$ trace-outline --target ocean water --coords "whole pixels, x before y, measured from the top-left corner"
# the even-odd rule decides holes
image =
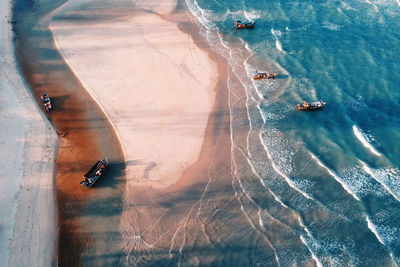
[[[228,85],[231,122],[232,153],[236,190],[245,195],[253,207],[258,208],[258,221],[251,221],[248,226],[262,230],[274,251],[276,265],[304,265],[310,261],[319,266],[395,266],[400,264],[400,47],[400,0],[295,1],[261,0],[185,0],[192,14],[196,17],[204,35],[215,50],[227,60],[229,71]],[[301,101],[327,101],[325,110],[314,112],[296,112],[293,106]],[[257,71],[280,72],[277,80],[254,81],[250,78]],[[234,30],[234,20],[256,21],[254,30]],[[250,175],[259,179],[262,189],[246,182]],[[242,209],[245,214],[248,207],[243,204]]]

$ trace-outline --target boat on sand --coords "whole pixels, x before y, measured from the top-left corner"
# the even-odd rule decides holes
[[[44,92],[41,96],[42,103],[44,106],[47,112],[49,112],[52,108],[50,97]]]
[[[83,180],[79,183],[85,188],[90,188],[102,175],[105,171],[108,164],[108,163],[107,159],[103,160],[98,160],[84,176],[84,180]]]

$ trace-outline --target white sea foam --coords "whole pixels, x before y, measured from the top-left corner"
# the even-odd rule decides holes
[[[360,160],[360,162],[363,166],[364,171],[377,181],[380,184],[384,187],[386,191],[387,191],[398,201],[400,201],[400,199],[395,192],[393,192],[391,188],[387,185],[386,186],[385,180],[387,180],[387,178],[385,178],[389,175],[383,175],[378,171],[373,170],[364,162]]]
[[[311,248],[308,244],[305,239],[301,234],[300,237],[300,238],[303,244],[307,247],[311,254],[312,258],[316,263],[316,264],[318,267],[322,267],[323,266],[321,262],[317,256],[315,254]]]
[[[253,173],[258,177],[260,182],[263,186],[264,188],[268,189],[268,190],[277,202],[281,204],[283,207],[288,208],[288,206],[283,203],[281,199],[277,196],[275,194],[265,183],[261,176],[258,174],[253,164],[252,163],[250,158],[246,157],[247,159],[247,161],[252,170]],[[243,151],[242,153],[244,154]]]
[[[271,32],[275,38],[276,39],[275,44],[276,48],[280,51],[284,53],[285,53],[285,52],[282,47],[282,45],[278,37],[282,35],[282,32],[278,30],[272,29],[271,28]]]
[[[379,10],[377,6],[375,4],[368,0],[365,0],[365,2],[372,6],[375,12],[378,12]]]
[[[310,152],[311,155],[314,160],[316,160],[317,164],[319,165],[328,171],[329,174],[337,181],[338,181],[345,190],[346,191],[353,196],[356,200],[360,201],[360,199],[358,197],[349,187],[343,180],[330,169],[321,162],[315,155]]]
[[[370,144],[369,139],[356,125],[353,125],[352,129],[354,134],[360,142],[374,154],[377,156],[381,156],[383,155],[379,152]]]
[[[206,29],[210,30],[215,28],[215,24],[210,20],[210,16],[212,16],[212,12],[210,10],[202,9],[198,4],[196,0],[185,0],[186,3],[190,11]]]
[[[399,264],[396,260],[396,259],[393,254],[392,251],[390,254],[391,258],[393,261],[393,266],[399,266]]]
[[[368,216],[365,217],[367,222],[368,227],[374,234],[378,240],[381,244],[385,245],[385,244],[382,238],[377,231],[375,225],[373,224]]]
[[[249,10],[244,10],[244,14],[245,18],[249,21],[254,21],[256,19],[260,18],[262,15],[261,11],[252,9],[247,9]]]
[[[341,30],[340,29],[342,26],[327,22],[328,23],[324,23],[323,26],[323,27],[333,31]]]
[[[322,264],[311,247],[311,246],[304,237],[303,235],[300,235],[300,238],[303,244],[307,247],[311,254],[313,259],[316,263],[318,267],[322,267]],[[312,235],[307,226],[305,226],[301,218],[302,217],[298,217],[299,222],[300,226],[304,228],[305,232],[306,232],[309,239],[314,240],[316,239],[312,236]]]
[[[262,144],[267,154],[267,156],[271,162],[271,165],[274,170],[282,177],[283,177],[289,186],[300,193],[304,196],[309,199],[313,199],[314,200],[309,194],[299,189],[290,178],[280,171],[275,164],[272,158],[266,145],[263,140],[262,135],[262,133],[260,133],[260,137],[259,135]]]

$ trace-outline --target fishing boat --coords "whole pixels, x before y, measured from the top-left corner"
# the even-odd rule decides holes
[[[278,73],[274,72],[272,73],[262,73],[256,72],[253,77],[254,80],[270,79],[274,79],[277,75],[278,77]]]
[[[254,28],[255,22],[242,22],[238,20],[234,22],[234,25],[236,29],[252,29]]]
[[[321,101],[317,102],[311,102],[309,103],[305,101],[303,103],[299,104],[296,105],[296,110],[299,111],[312,111],[322,109],[323,107],[326,103]]]
[[[90,188],[102,175],[105,171],[108,164],[108,163],[107,159],[103,160],[98,160],[84,176],[84,180],[83,180],[79,183],[85,188]]]
[[[49,112],[52,108],[50,97],[44,92],[41,96],[42,103],[44,106],[47,112]]]

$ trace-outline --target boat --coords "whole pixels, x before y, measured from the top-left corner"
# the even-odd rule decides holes
[[[262,73],[256,72],[253,77],[254,80],[270,79],[274,79],[277,75],[278,77],[278,73],[274,72],[272,73]]]
[[[47,112],[49,112],[52,108],[50,97],[44,92],[41,96],[42,103],[44,106]]]
[[[103,160],[98,160],[84,176],[84,180],[83,180],[79,183],[85,188],[89,188],[102,176],[105,171],[108,164],[108,163],[107,159]]]
[[[234,25],[236,29],[253,29],[255,24],[255,22],[242,22],[239,20],[238,20],[234,22]]]
[[[309,103],[305,101],[303,103],[299,104],[296,105],[296,110],[299,111],[312,111],[322,109],[323,107],[326,103],[321,101],[317,102],[311,102]]]

